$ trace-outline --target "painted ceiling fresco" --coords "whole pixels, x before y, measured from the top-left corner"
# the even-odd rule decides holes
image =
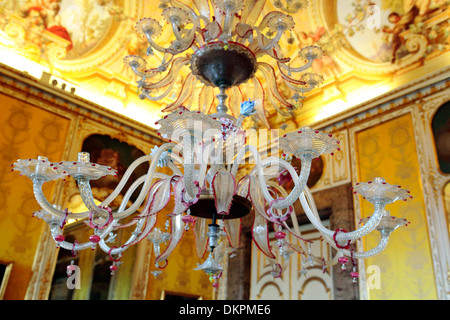
[[[448,0],[318,0],[309,2],[307,7],[292,14],[296,25],[294,30],[286,35],[281,41],[287,55],[295,63],[300,49],[307,45],[317,45],[323,48],[327,54],[320,60],[316,60],[312,67],[314,71],[323,75],[326,80],[321,87],[307,94],[303,107],[292,114],[296,121],[307,125],[319,121],[323,121],[337,114],[388,93],[395,88],[409,85],[429,74],[438,72],[447,66],[449,60],[450,11]],[[0,5],[0,53],[2,63],[25,68],[37,68],[76,86],[76,93],[82,95],[83,90],[93,94],[87,98],[105,107],[151,126],[161,115],[160,110],[172,97],[156,102],[143,101],[138,98],[136,80],[123,63],[123,57],[132,54],[146,55],[147,43],[134,32],[135,22],[144,17],[152,17],[166,27],[156,43],[163,44],[172,42],[171,30],[161,14],[163,8],[175,0],[146,1],[134,0],[1,0]],[[265,13],[288,6],[294,0],[268,0],[264,8]],[[266,110],[272,123],[277,124],[290,119],[282,119],[270,110]],[[162,57],[156,53],[151,59],[159,63]],[[179,0],[184,3],[193,7],[193,0]],[[34,62],[28,66],[24,61]]]

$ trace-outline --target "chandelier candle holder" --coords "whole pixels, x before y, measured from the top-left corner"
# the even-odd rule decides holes
[[[118,174],[113,168],[90,162],[89,154],[81,151],[76,161],[54,163],[43,157],[17,161],[12,169],[31,179],[36,199],[42,209],[34,214],[48,223],[57,246],[74,252],[100,247],[112,260],[111,272],[115,272],[125,249],[146,239],[154,245],[155,266],[151,274],[158,276],[167,265],[169,257],[186,232],[194,232],[196,252],[202,262],[196,269],[208,273],[215,288],[224,269],[224,258],[239,247],[242,218],[254,212],[252,234],[254,244],[271,260],[273,277],[280,277],[286,260],[294,253],[302,254],[303,262],[328,268],[339,263],[346,270],[346,263],[378,254],[385,249],[391,232],[409,223],[402,218],[391,217],[385,207],[394,202],[411,198],[409,191],[388,183],[382,178],[355,185],[353,190],[373,205],[374,213],[361,221],[362,226],[353,231],[327,229],[321,221],[307,183],[313,159],[340,151],[340,142],[327,133],[305,127],[280,137],[277,142],[283,156],[276,154],[263,158],[256,147],[245,142],[244,118],[257,116],[266,124],[264,100],[268,99],[281,114],[290,114],[296,108],[278,91],[274,66],[260,59],[268,56],[277,67],[282,80],[298,96],[315,88],[323,81],[321,76],[306,72],[315,60],[321,58],[323,51],[313,45],[298,52],[305,65],[294,68],[290,66],[290,59],[283,56],[279,42],[283,35],[295,26],[291,16],[274,10],[260,19],[265,1],[207,0],[194,0],[195,8],[191,8],[179,1],[164,0],[162,4],[164,20],[172,27],[174,40],[168,48],[160,47],[155,41],[162,32],[162,26],[155,19],[145,18],[136,23],[136,32],[149,41],[148,56],[159,50],[163,55],[162,63],[155,68],[147,68],[147,60],[138,56],[128,56],[123,60],[137,74],[141,99],[161,100],[171,92],[182,67],[190,65],[190,71],[175,102],[164,108],[165,116],[157,122],[159,135],[167,141],[147,155],[136,160],[127,170],[115,189],[99,206],[95,204],[90,185],[91,181]],[[81,197],[89,211],[75,213],[60,209],[45,198],[42,188],[44,183],[71,177],[77,181]],[[296,226],[296,215],[293,205],[299,199],[308,219],[337,253],[329,262],[313,255],[310,241],[304,239]],[[68,219],[83,220],[93,231],[87,243],[66,242],[62,231]],[[350,245],[375,230],[382,234],[379,246],[362,253],[351,249]],[[109,206],[124,188],[136,168],[143,163],[150,163],[148,172],[134,181],[126,192],[120,206],[112,210]],[[135,228],[129,239],[122,243],[116,243],[115,231],[126,227]],[[202,84],[197,108],[187,105],[195,91],[197,80]],[[289,192],[278,183],[289,175],[295,187]],[[299,175],[288,160],[295,156],[302,161]],[[274,245],[269,242],[269,224],[273,224],[276,240]],[[156,228],[157,217],[166,220],[166,231]],[[214,114],[208,112],[214,100],[214,90],[219,101]],[[132,204],[128,205],[131,196],[140,186],[141,190]],[[164,211],[170,200],[174,203],[172,213]],[[246,174],[241,173],[242,165],[252,169]],[[350,276],[356,281],[358,274],[355,267]],[[119,223],[129,217],[135,218],[127,224]],[[304,5],[304,1],[297,1],[296,10]],[[296,79],[289,75],[304,73]],[[164,174],[157,170],[165,167]],[[238,97],[239,91],[247,94]]]

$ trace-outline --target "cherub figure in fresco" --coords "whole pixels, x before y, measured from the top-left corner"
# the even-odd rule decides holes
[[[394,28],[382,28],[383,32],[392,34],[392,56],[391,63],[395,63],[397,59],[397,53],[401,46],[405,43],[405,39],[400,35],[409,29],[410,25],[422,20],[426,19],[426,16],[433,10],[430,8],[432,0],[404,0],[404,12],[403,16],[396,12],[391,13],[388,18],[390,23],[394,24]],[[439,2],[439,0],[434,0],[434,2]]]
[[[28,3],[27,5],[23,6],[20,10],[22,16],[28,20],[29,24],[29,31],[27,35],[27,41],[32,43],[40,47],[42,43],[40,35],[46,29],[44,8],[36,3]]]
[[[323,37],[326,33],[325,27],[318,27],[315,32],[312,32],[308,34],[304,32],[300,32],[299,37],[302,45],[306,46],[311,45],[315,45],[322,46],[322,42],[325,41]],[[332,58],[326,54],[320,59],[316,59],[313,63],[312,68],[314,72],[318,74],[323,74],[329,71],[332,75],[337,76],[336,71],[336,67]]]
[[[71,44],[68,48],[68,50],[72,50],[72,43],[70,35],[66,29],[62,26],[59,14],[61,3],[62,0],[36,0],[34,1],[30,1],[20,9],[21,15],[29,21],[32,35],[30,35],[28,40],[40,45],[42,45],[40,38],[41,33],[46,30],[57,35],[58,36],[71,42]]]

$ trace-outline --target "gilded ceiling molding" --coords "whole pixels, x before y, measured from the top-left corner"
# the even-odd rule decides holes
[[[437,92],[443,92],[450,87],[450,82],[448,76],[450,72],[446,72],[443,77],[444,79],[433,83],[430,85],[416,90],[412,90],[406,93],[402,91],[408,88],[397,88],[402,93],[398,96],[396,95],[396,91],[390,92],[384,96],[376,99],[375,101],[368,101],[366,106],[358,106],[355,108],[348,111],[347,114],[344,113],[341,118],[329,121],[317,122],[317,127],[328,132],[337,132],[346,128],[356,125],[361,122],[369,120],[382,114],[387,113],[393,110],[400,109],[414,101],[418,101],[428,96],[432,96]],[[413,88],[413,83],[409,87]]]

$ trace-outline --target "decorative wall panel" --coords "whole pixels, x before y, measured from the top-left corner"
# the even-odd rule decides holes
[[[7,290],[5,294],[5,299],[24,299],[31,274],[31,270],[38,241],[41,234],[42,222],[32,218],[32,212],[39,210],[32,191],[32,184],[28,179],[18,178],[16,174],[9,172],[9,166],[18,159],[36,158],[40,155],[46,155],[51,159],[60,159],[63,155],[67,141],[70,124],[70,120],[40,109],[29,104],[0,93],[0,102],[2,109],[0,116],[0,124],[2,128],[0,136],[1,149],[0,166],[1,173],[0,178],[0,239],[3,244],[0,248],[0,260],[15,262]],[[50,183],[43,186],[46,196],[51,199],[55,185]]]
[[[328,269],[324,272],[320,266],[311,267],[307,261],[302,261],[302,255],[293,255],[288,259],[284,260],[282,278],[274,278],[270,273],[272,269],[269,259],[252,243],[252,267],[251,278],[250,299],[255,300],[333,300],[333,286],[331,273]],[[311,246],[312,253],[317,256],[323,256],[328,261],[331,256],[331,248],[326,244],[320,240],[320,233],[311,226],[313,225],[308,225],[301,228],[301,231],[304,238],[313,242]],[[271,246],[276,245],[276,240],[272,232],[270,235]],[[294,241],[293,236],[289,234],[289,241]],[[330,224],[326,220],[325,225]]]
[[[375,265],[381,269],[381,287],[370,290],[370,298],[383,300],[392,299],[413,299],[424,300],[437,298],[434,270],[427,225],[427,215],[425,207],[419,165],[415,136],[411,114],[406,114],[361,130],[355,131],[356,155],[358,170],[358,181],[369,181],[377,177],[395,177],[396,183],[406,188],[414,195],[414,199],[406,205],[402,203],[396,203],[388,206],[387,208],[393,216],[405,218],[412,223],[405,229],[400,229],[393,234],[386,250],[381,255],[365,260],[365,266]],[[379,240],[379,235],[369,235],[364,239],[363,248],[368,250],[376,246]],[[361,217],[367,217],[372,211],[371,205],[361,201]]]

